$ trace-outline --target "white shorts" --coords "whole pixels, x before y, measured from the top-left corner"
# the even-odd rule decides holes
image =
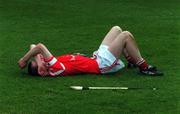
[[[97,62],[99,66],[99,68],[101,72],[101,73],[105,74],[106,73],[111,73],[116,72],[121,69],[125,67],[124,63],[119,59],[115,59],[117,58],[108,50],[108,46],[106,45],[100,45],[99,49],[93,53],[93,55],[96,59]]]

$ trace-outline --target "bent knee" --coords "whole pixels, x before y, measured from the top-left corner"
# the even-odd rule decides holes
[[[126,36],[130,35],[131,33],[128,31],[124,31],[120,34],[122,34]]]
[[[122,29],[118,26],[113,26],[112,29],[122,32]]]
[[[120,34],[122,34],[127,37],[131,36],[129,37],[133,38],[133,35],[128,31],[124,31]]]
[[[121,37],[126,41],[133,40],[134,37],[132,35],[129,31],[124,31],[120,34],[124,36],[125,37]]]

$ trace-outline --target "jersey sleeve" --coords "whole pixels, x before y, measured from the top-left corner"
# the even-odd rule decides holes
[[[45,59],[45,63],[46,62],[48,69],[48,71],[51,76],[55,76],[59,75],[65,71],[65,66],[54,57],[49,57],[51,58]]]

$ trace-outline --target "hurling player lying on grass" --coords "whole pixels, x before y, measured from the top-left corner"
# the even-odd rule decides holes
[[[163,73],[159,71],[154,67],[148,64],[146,60],[142,57],[133,36],[130,32],[126,31],[122,31],[120,27],[119,26],[115,26],[111,28],[111,29],[105,37],[100,46],[98,50],[94,52],[92,57],[87,57],[80,54],[69,54],[56,57],[54,57],[44,45],[40,43],[36,45],[32,44],[30,47],[30,49],[18,62],[20,68],[25,68],[28,62],[33,56],[34,59],[28,63],[28,71],[30,75],[51,76],[60,76],[73,75],[82,73],[103,74],[117,72],[125,66],[124,63],[118,58],[123,54],[128,62],[128,67],[138,67],[139,69],[140,74],[151,76],[159,76],[163,75]]]

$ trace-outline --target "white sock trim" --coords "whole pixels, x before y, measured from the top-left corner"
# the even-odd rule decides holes
[[[143,58],[135,64],[139,65],[138,66],[145,62],[145,60]]]

